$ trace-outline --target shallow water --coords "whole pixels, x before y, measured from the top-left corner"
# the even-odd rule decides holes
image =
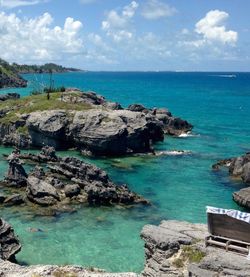
[[[112,271],[139,271],[143,268],[144,258],[143,243],[139,237],[141,229],[145,224],[152,223],[158,224],[162,219],[170,219],[187,220],[193,222],[206,222],[205,206],[209,205],[227,208],[239,208],[232,200],[232,192],[243,187],[241,182],[230,179],[225,171],[215,172],[211,171],[211,165],[219,159],[242,154],[250,149],[250,130],[249,119],[250,91],[250,73],[85,73],[54,74],[55,84],[76,87],[87,90],[94,90],[111,100],[120,102],[125,106],[132,103],[141,103],[149,107],[168,107],[173,114],[180,116],[191,122],[195,127],[191,136],[178,138],[167,138],[164,142],[157,145],[157,151],[187,150],[192,154],[180,155],[161,155],[154,157],[143,156],[108,159],[86,159],[108,171],[115,182],[128,184],[130,188],[141,194],[152,202],[152,207],[138,207],[127,209],[121,208],[95,208],[81,207],[75,213],[59,215],[55,217],[33,217],[32,212],[11,208],[2,209],[1,216],[12,223],[23,244],[22,252],[18,256],[19,261],[30,264],[44,263],[65,264],[77,264],[100,267]],[[48,75],[28,75],[29,80],[39,79],[46,83]],[[0,157],[0,172],[2,177],[7,168],[6,162]],[[12,90],[27,96],[31,88],[26,89]],[[36,233],[29,232],[30,227],[44,230]],[[12,149],[0,148],[0,153],[9,153]],[[225,78],[224,75],[235,75],[235,78]],[[78,152],[71,152],[71,155],[79,156]],[[68,154],[61,151],[60,155]]]

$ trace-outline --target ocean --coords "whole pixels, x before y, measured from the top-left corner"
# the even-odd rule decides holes
[[[156,151],[167,151],[184,150],[189,151],[184,155],[141,156],[106,159],[93,159],[81,157],[77,151],[60,152],[59,155],[73,155],[95,164],[107,171],[115,182],[128,184],[130,188],[151,201],[152,205],[148,207],[118,208],[104,207],[100,208],[82,207],[74,213],[60,214],[54,217],[34,216],[31,210],[24,211],[19,208],[1,208],[1,216],[12,224],[23,245],[22,251],[17,256],[18,261],[24,264],[75,264],[98,267],[113,272],[130,271],[139,272],[143,269],[144,261],[143,242],[140,238],[140,231],[145,224],[157,224],[162,220],[172,219],[206,223],[205,205],[241,209],[232,201],[232,193],[244,187],[241,182],[230,178],[225,170],[214,172],[210,168],[217,160],[243,154],[250,150],[250,73],[222,73],[212,72],[194,73],[177,72],[74,72],[76,73],[54,74],[53,78],[55,86],[77,87],[85,91],[95,91],[110,100],[119,102],[125,107],[132,103],[139,103],[149,107],[166,107],[175,115],[187,120],[195,126],[192,133],[184,137],[166,137],[165,141],[156,145]],[[4,90],[0,92],[17,92],[24,96],[36,87],[35,83],[47,83],[49,78],[47,74],[37,75],[24,75],[29,81],[29,88]],[[3,177],[7,169],[7,164],[0,155],[0,177]],[[9,153],[11,149],[0,147],[0,154]],[[30,228],[40,228],[43,232],[29,232]]]

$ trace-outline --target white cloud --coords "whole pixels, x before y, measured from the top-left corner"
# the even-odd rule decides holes
[[[23,6],[35,5],[41,3],[47,2],[47,0],[0,0],[0,7],[9,8],[9,9],[18,7]]]
[[[206,16],[196,23],[196,26],[195,31],[199,34],[203,36],[204,40],[208,41],[209,42],[220,42],[224,44],[234,44],[237,42],[238,36],[237,32],[231,30],[227,31],[225,26],[224,24],[227,19],[228,19],[229,15],[229,14],[223,11],[215,10],[210,10],[206,15]]]
[[[83,42],[80,36],[80,32],[83,24],[79,21],[76,21],[72,18],[66,18],[63,28],[59,26],[52,27],[53,18],[49,13],[45,13],[41,16],[32,19],[24,18],[20,18],[14,14],[9,15],[1,11],[0,16],[0,30],[1,42],[0,47],[1,57],[11,61],[23,62],[42,61],[66,59],[68,54],[69,56],[76,55],[82,52],[84,47]]]
[[[177,12],[177,11],[174,7],[170,7],[169,5],[158,0],[148,0],[146,4],[143,7],[142,12],[142,16],[146,18],[146,19],[153,20],[158,19],[163,17],[167,17],[171,16]]]
[[[131,22],[131,20],[134,16],[136,11],[139,6],[138,2],[132,1],[130,4],[124,7],[121,13],[119,13],[115,10],[111,10],[107,15],[107,16],[106,20],[102,22],[102,28],[105,32],[106,30],[107,35],[112,37],[117,42],[121,41],[125,39],[129,39],[133,37],[133,33],[134,32],[130,31],[129,26]]]

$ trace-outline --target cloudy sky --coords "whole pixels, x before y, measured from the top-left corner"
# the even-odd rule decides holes
[[[67,66],[77,67],[90,70],[178,70],[192,71],[196,70],[207,71],[250,71],[250,21],[249,17],[250,5],[250,0],[125,0],[0,0],[0,57],[10,62],[27,63],[36,63],[55,62]]]

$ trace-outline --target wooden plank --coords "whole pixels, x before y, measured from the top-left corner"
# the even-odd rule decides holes
[[[211,234],[215,236],[228,238],[229,239],[233,239],[239,241],[239,242],[250,243],[250,224],[241,220],[236,219],[223,214],[215,214],[209,213],[207,214],[208,218],[208,229]]]

